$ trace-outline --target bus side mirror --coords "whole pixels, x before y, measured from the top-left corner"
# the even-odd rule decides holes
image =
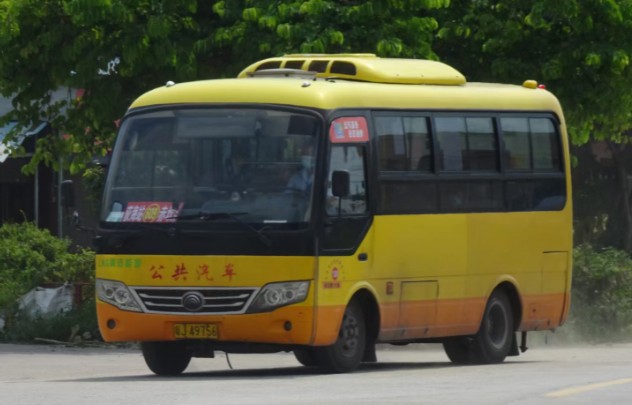
[[[66,208],[75,207],[74,186],[72,180],[64,180],[61,184],[61,205]]]
[[[342,198],[347,197],[350,193],[350,176],[348,171],[334,171],[332,174],[332,195],[335,197]]]

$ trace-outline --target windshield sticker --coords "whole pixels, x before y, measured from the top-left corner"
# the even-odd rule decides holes
[[[363,117],[342,117],[334,120],[331,124],[329,132],[330,140],[333,143],[367,142],[369,139],[368,127],[366,119]]]
[[[121,222],[123,218],[124,214],[124,212],[120,211],[113,211],[109,213],[107,217],[106,222]]]
[[[180,203],[177,208],[173,208],[173,202],[129,202],[126,208],[121,221],[124,222],[153,222],[158,223],[175,222],[178,215],[184,204]]]

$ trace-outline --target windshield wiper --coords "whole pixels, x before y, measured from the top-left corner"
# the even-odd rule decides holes
[[[239,216],[248,214],[245,212],[218,212],[214,213],[206,212],[199,212],[195,214],[190,214],[171,217],[177,220],[190,220],[213,221],[221,219],[230,219],[240,224],[240,225],[256,234],[259,240],[267,246],[271,246],[272,240],[264,234],[262,232],[263,228],[259,230],[253,227],[253,226],[239,218]]]
[[[231,218],[234,217],[248,214],[245,212],[237,212],[233,213],[225,212],[213,213],[201,211],[197,213],[168,217],[165,219],[186,220],[192,220],[211,221],[219,219]]]

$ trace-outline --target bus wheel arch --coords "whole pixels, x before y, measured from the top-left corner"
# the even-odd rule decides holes
[[[510,353],[515,338],[516,322],[516,309],[511,297],[512,293],[512,289],[503,284],[494,290],[487,301],[481,322],[479,330],[473,337],[469,351],[469,359],[471,363],[480,364],[490,364],[502,362]]]
[[[444,350],[452,362],[458,364],[490,364],[502,362],[507,356],[512,355],[516,342],[515,332],[519,325],[522,315],[522,306],[519,294],[515,286],[509,282],[502,282],[492,291],[487,301],[482,315],[478,332],[474,335],[446,338],[443,343]]]
[[[380,311],[379,306],[374,294],[370,291],[366,289],[361,289],[355,293],[351,301],[357,300],[363,308],[363,312],[366,328],[366,344],[363,358],[362,359],[363,362],[377,362],[375,347],[380,328]]]
[[[324,372],[341,373],[353,371],[364,361],[376,361],[375,350],[375,343],[379,326],[379,312],[377,312],[377,302],[371,293],[366,290],[360,290],[355,293],[346,306],[337,339],[332,345],[313,348],[317,364]]]
[[[522,322],[523,308],[521,297],[517,288],[512,282],[504,281],[495,288],[494,291],[501,290],[505,293],[508,299],[511,306],[514,322],[514,332],[518,329]]]

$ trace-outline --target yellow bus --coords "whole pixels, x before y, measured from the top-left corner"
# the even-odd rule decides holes
[[[294,54],[259,61],[246,68],[237,78],[166,84],[135,99],[122,121],[109,166],[97,239],[96,280],[99,327],[105,341],[139,341],[148,367],[156,374],[183,373],[192,357],[213,357],[216,351],[246,353],[293,352],[301,364],[328,372],[350,372],[364,362],[376,362],[376,344],[441,343],[452,363],[497,363],[526,349],[526,331],[553,330],[564,323],[570,305],[572,208],[568,143],[563,114],[557,98],[533,80],[520,85],[469,83],[459,71],[435,61],[381,58],[371,54]]]

